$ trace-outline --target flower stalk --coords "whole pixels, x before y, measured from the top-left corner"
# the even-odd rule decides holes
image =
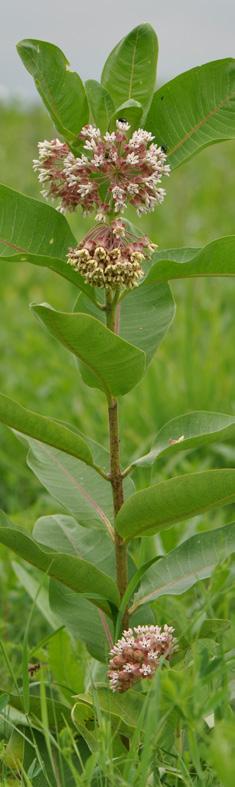
[[[111,397],[108,403],[109,434],[110,452],[110,479],[112,487],[114,513],[115,517],[122,506],[124,500],[123,481],[120,463],[120,445],[119,428],[118,403],[116,399]],[[121,599],[124,595],[128,584],[128,560],[127,547],[124,541],[115,530],[115,547],[116,569],[117,584]],[[107,290],[106,297],[106,323],[108,328],[117,334],[116,309],[116,297],[112,298],[112,293]],[[122,622],[123,628],[128,627],[128,611],[125,609]]]

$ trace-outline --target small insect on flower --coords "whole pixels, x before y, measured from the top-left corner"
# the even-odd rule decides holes
[[[129,689],[139,680],[148,678],[152,678],[160,663],[161,658],[169,660],[176,648],[176,640],[173,635],[174,629],[166,625],[162,627],[151,625],[131,628],[123,632],[122,638],[117,641],[110,652],[110,657],[108,675],[111,690],[115,692],[123,692]]]

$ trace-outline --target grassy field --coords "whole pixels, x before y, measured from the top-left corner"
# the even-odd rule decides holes
[[[122,459],[126,462],[134,452],[148,448],[160,426],[175,416],[191,410],[205,409],[235,414],[235,284],[234,280],[208,279],[174,284],[173,290],[177,306],[176,318],[144,380],[123,402],[121,411]],[[42,330],[29,311],[28,304],[33,301],[46,301],[61,309],[71,308],[75,297],[73,287],[52,274],[24,264],[8,264],[1,262],[0,315],[0,390],[32,409],[74,422],[80,429],[104,444],[107,440],[106,419],[102,394],[85,388],[72,359]],[[167,184],[167,199],[156,215],[142,220],[142,226],[160,247],[201,246],[215,238],[234,233],[234,188],[235,144],[226,143],[212,147],[172,174]],[[224,783],[225,764],[229,768],[235,745],[235,734],[230,714],[226,684],[228,658],[221,649],[214,668],[218,673],[218,693],[222,680],[223,692],[215,706],[218,719],[225,718],[208,755],[202,720],[207,657],[196,641],[191,684],[178,685],[178,700],[172,693],[171,702],[180,708],[179,716],[189,718],[189,747],[192,764],[183,762],[181,754],[180,723],[179,728],[177,764],[179,775],[170,771],[154,784],[213,786],[234,784],[234,772],[230,770]],[[37,141],[54,136],[47,116],[37,106],[26,111],[15,105],[0,108],[1,125],[0,144],[1,182],[32,196],[39,197],[38,185],[31,163],[36,154]],[[19,524],[30,527],[37,516],[57,509],[25,464],[26,449],[6,429],[0,428],[0,506]],[[0,636],[5,643],[5,655],[0,664],[1,685],[11,689],[12,678],[9,674],[9,662],[20,676],[22,653],[22,631],[30,614],[31,602],[13,568],[6,550],[0,549],[0,572],[2,607]],[[208,610],[211,618],[234,619],[233,580],[225,565],[218,570],[209,585],[201,584],[182,598],[167,599],[157,604],[160,618],[175,621],[182,631],[196,627],[198,616]],[[197,451],[190,456],[182,455],[161,468],[162,477],[207,467],[235,466],[235,445]],[[190,533],[219,526],[234,519],[234,507],[230,506],[219,514],[205,515],[166,532],[160,547],[167,552]],[[29,641],[32,650],[51,629],[36,607],[30,620]],[[63,775],[57,783],[63,787],[68,784],[117,784],[111,749],[106,781],[83,781],[71,782]],[[46,656],[53,679],[64,683],[52,646]],[[102,762],[110,742],[110,730],[104,726],[98,732]],[[223,643],[226,653],[234,654],[235,632],[230,628],[225,633]],[[79,238],[89,223],[72,216],[71,223]],[[3,767],[2,785],[20,783]],[[151,785],[146,781],[132,782],[130,759],[125,784]],[[75,687],[84,679],[71,664]],[[71,753],[69,739],[59,743]],[[21,784],[38,786],[36,778]],[[67,641],[64,645],[68,658],[72,658]],[[140,471],[136,479],[140,488],[143,480]]]

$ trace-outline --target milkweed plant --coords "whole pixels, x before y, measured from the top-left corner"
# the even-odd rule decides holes
[[[159,211],[171,185],[172,172],[208,145],[235,137],[235,60],[227,58],[196,67],[156,89],[157,37],[150,24],[141,24],[118,43],[106,60],[100,82],[90,79],[84,85],[78,74],[72,71],[62,51],[53,44],[37,40],[24,40],[18,44],[18,54],[31,75],[55,126],[54,139],[38,141],[33,167],[41,188],[41,202],[0,186],[1,259],[46,267],[71,283],[77,296],[73,312],[57,311],[49,304],[32,304],[32,313],[55,339],[77,358],[81,378],[88,387],[87,396],[92,396],[91,388],[100,389],[107,404],[109,452],[70,423],[36,413],[0,394],[0,421],[26,440],[30,449],[29,466],[46,488],[63,506],[64,513],[41,517],[31,534],[11,523],[3,512],[0,519],[0,542],[48,576],[50,605],[64,626],[76,608],[77,635],[96,665],[93,680],[102,711],[113,719],[115,734],[119,735],[115,718],[120,715],[120,741],[131,741],[131,713],[138,717],[157,673],[186,669],[181,635],[169,614],[159,620],[157,598],[182,594],[201,580],[210,577],[214,569],[235,551],[235,523],[193,535],[164,556],[161,551],[159,537],[164,529],[235,500],[235,468],[206,469],[161,480],[161,468],[166,459],[204,445],[234,438],[235,416],[196,410],[173,419],[161,428],[147,454],[131,457],[124,468],[119,435],[119,410],[125,397],[142,379],[175,315],[175,304],[168,281],[177,279],[235,276],[235,236],[219,238],[202,248],[164,250],[142,231],[142,214]],[[92,694],[77,695],[72,716],[89,747],[89,729],[92,725]],[[69,214],[74,211],[90,217],[90,230],[78,242],[69,225]],[[135,481],[137,468],[153,468],[155,473],[142,474],[146,484],[136,492]],[[148,560],[140,561],[142,539],[149,543]],[[137,388],[137,404],[141,408],[141,388]],[[179,200],[185,200],[179,185]]]

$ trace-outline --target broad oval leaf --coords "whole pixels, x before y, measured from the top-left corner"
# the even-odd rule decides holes
[[[176,279],[217,276],[226,277],[235,275],[235,235],[220,238],[210,243],[203,248],[199,249],[171,249],[159,251],[154,254],[152,266],[144,282],[145,286],[152,282],[161,282]]]
[[[147,109],[150,103],[155,85],[158,50],[158,43],[156,34],[150,24],[142,24],[135,28],[124,38],[117,44],[110,54],[104,66],[102,74],[102,83],[112,97],[116,107],[118,107],[127,100],[134,99],[138,101]]]
[[[11,565],[21,585],[28,594],[41,613],[52,628],[53,630],[57,630],[61,625],[61,621],[57,614],[50,607],[48,595],[48,579],[45,575],[42,580],[41,572],[38,572],[39,580],[34,569],[34,574],[31,570],[27,570],[20,562],[11,561]]]
[[[134,597],[134,601],[130,609],[131,614],[141,605],[153,601],[161,596],[168,595],[179,595],[183,593],[200,580],[210,577],[216,566],[235,552],[235,523],[234,523],[212,531],[199,533],[193,536],[148,568]]]
[[[124,339],[145,352],[147,365],[149,364],[156,350],[166,334],[175,316],[175,303],[170,288],[168,284],[159,284],[151,283],[143,287],[143,284],[130,291],[117,307],[117,315],[119,335]],[[101,321],[105,321],[104,313],[95,306],[84,294],[80,294],[77,299],[75,309],[85,313],[91,314]]]
[[[109,688],[101,686],[96,688],[96,694],[99,708],[110,717],[114,716],[117,717],[128,726],[136,728],[136,724],[137,718],[140,722],[140,716],[145,699],[144,695],[134,690],[129,690],[123,694],[113,693]],[[77,700],[93,708],[93,703],[92,696],[88,694],[77,695]]]
[[[32,309],[49,331],[56,338],[82,361],[87,368],[88,374],[83,371],[83,376],[88,385],[99,388],[105,392],[108,397],[112,395],[116,396],[125,394],[133,388],[145,373],[145,354],[141,351],[114,334],[97,320],[90,316],[78,313],[62,313],[44,305],[33,305]]]
[[[145,124],[147,129],[155,135],[156,142],[167,149],[168,160],[172,169],[180,165],[209,144],[235,138],[235,60],[231,58],[217,60],[195,68],[183,73],[163,86],[155,94]]]
[[[53,697],[53,699],[47,696],[46,701],[48,724],[51,730],[55,729],[58,731],[64,729],[65,724],[71,725],[71,711],[67,704],[64,704]],[[38,729],[39,724],[43,725],[42,703],[40,697],[32,694],[30,694],[30,704],[29,711],[31,715],[30,718],[30,727]],[[19,710],[22,714],[21,719],[21,725],[27,726],[29,723],[29,715],[23,715],[25,710],[23,695],[19,690],[17,695],[9,694],[9,707]],[[10,717],[9,709],[8,712],[7,716]]]
[[[162,455],[167,458],[171,455],[179,452],[192,449],[215,442],[220,441],[232,440],[235,436],[235,417],[226,414],[203,411],[194,411],[173,419],[162,427],[158,433],[154,442],[154,446],[147,454],[132,462],[132,466],[144,466],[151,465]]]
[[[88,529],[80,525],[76,520],[69,516],[62,514],[54,514],[56,515],[43,516],[38,519],[34,526],[33,535],[36,541],[46,548],[55,550],[61,553],[77,555],[79,558],[87,560],[99,569],[113,578],[115,575],[115,558],[113,542],[103,528],[95,529]]]
[[[224,469],[220,470],[212,470],[180,476],[156,484],[135,494],[125,502],[116,518],[116,524],[119,534],[126,540],[143,535],[149,536],[165,528],[169,528],[175,523],[209,510],[216,507],[225,505],[235,500],[235,469]]]
[[[113,580],[90,563],[73,555],[61,554],[51,550],[45,551],[39,545],[28,533],[14,526],[2,512],[0,512],[0,542],[12,550],[25,560],[76,592],[84,594],[87,597],[94,603],[99,606],[107,608],[106,599],[118,607],[119,601],[118,590]]]
[[[106,89],[96,80],[87,80],[85,84],[88,100],[90,112],[90,121],[99,128],[102,134],[108,129],[109,123],[115,108],[111,97]]]
[[[113,516],[113,503],[111,485],[90,467],[71,456],[65,454],[60,451],[26,436],[22,439],[29,445],[30,449],[27,461],[30,468],[52,496],[66,509],[73,515],[84,528],[106,528],[109,535],[113,540],[113,529],[111,523]],[[109,452],[94,441],[87,438],[88,444],[91,448],[95,462],[107,472],[109,468]],[[133,494],[134,486],[131,477],[127,477],[124,481],[125,498]]]
[[[19,432],[32,437],[38,441],[43,442],[79,459],[89,465],[94,464],[91,452],[85,441],[81,438],[79,434],[65,427],[63,423],[34,412],[23,407],[23,406],[4,395],[0,394],[0,422],[1,422]]]
[[[30,450],[27,461],[30,468],[52,496],[66,509],[74,515],[82,526],[90,528],[96,528],[105,527],[111,536],[113,531],[110,521],[113,515],[113,507],[111,485],[95,472],[93,468],[86,465],[73,457],[42,443],[35,441],[31,438],[26,438],[31,450]]]
[[[109,620],[103,611],[97,607],[86,598],[80,594],[76,593],[61,583],[54,580],[50,579],[49,586],[49,597],[51,612],[58,617],[73,637],[82,640],[85,644],[90,654],[99,661],[107,663],[109,651],[112,645],[113,627],[111,620]]]
[[[48,578],[44,576],[42,583],[42,573],[29,571],[18,562],[12,561],[13,568],[21,584],[25,589],[42,614],[55,631],[63,624],[75,640],[80,639],[85,643],[90,654],[101,662],[107,662],[109,650],[112,644],[113,632],[113,625],[102,610],[97,607],[82,595],[77,593],[59,582]],[[70,531],[63,540],[58,538],[58,532],[53,531],[54,542],[50,539],[46,539],[49,520],[63,519],[62,517],[43,517],[39,520],[34,529],[34,534],[37,541],[44,545],[54,549],[56,544],[56,551],[74,554],[75,550],[68,548]],[[93,532],[94,542],[97,546],[98,531]],[[87,532],[81,526],[79,531]],[[88,557],[92,556],[92,551],[90,550]],[[97,567],[101,568],[101,559]],[[114,568],[112,576],[116,575]],[[64,516],[65,521],[70,518]],[[81,550],[77,555],[81,557]],[[43,534],[42,538],[37,537]],[[101,533],[99,533],[101,543]]]
[[[83,126],[87,123],[89,118],[88,103],[84,87],[79,75],[71,70],[68,61],[62,51],[56,45],[36,39],[24,39],[18,43],[17,50],[26,68],[33,77],[38,91],[50,114],[57,129],[69,143],[76,143],[78,134]]]
[[[0,260],[12,262],[28,262],[41,267],[46,267],[73,283],[76,287],[81,288],[89,298],[94,299],[94,289],[85,283],[83,277],[65,262],[69,247],[76,245],[76,240],[64,216],[50,206],[35,199],[26,196],[0,184]]]

